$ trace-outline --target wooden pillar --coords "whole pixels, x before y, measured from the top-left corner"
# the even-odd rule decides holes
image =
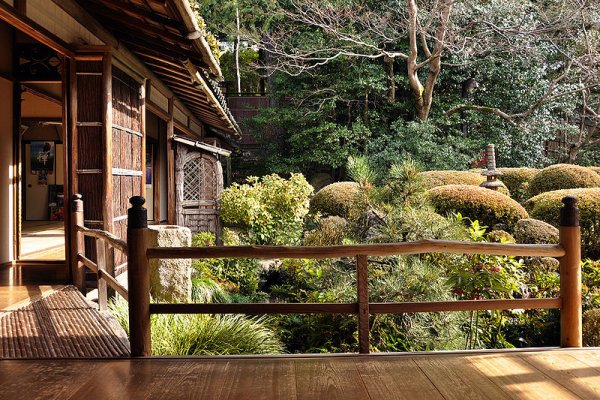
[[[168,105],[168,115],[169,119],[167,122],[167,190],[168,194],[167,205],[167,216],[168,224],[175,224],[176,215],[175,217],[176,210],[175,207],[175,161],[174,138],[174,99],[170,97]]]
[[[103,100],[102,121],[102,130],[103,134],[102,143],[103,148],[102,157],[102,204],[103,230],[110,232],[114,232],[113,225],[113,176],[112,172],[113,166],[113,151],[112,147],[113,137],[113,117],[112,94],[112,57],[111,53],[104,53],[102,60],[102,68],[103,90],[102,96]]]
[[[132,357],[142,357],[151,355],[150,318],[150,298],[149,265],[146,253],[147,247],[147,211],[143,206],[146,200],[140,196],[135,196],[130,199],[132,206],[128,211],[128,226],[127,233],[128,255],[128,278],[130,335],[131,353]]]
[[[82,293],[85,293],[85,269],[82,263],[78,261],[78,254],[82,254],[85,252],[84,239],[83,234],[75,229],[73,245],[71,247],[71,263],[73,283]],[[74,227],[78,225],[80,226],[84,226],[84,214],[82,196],[79,194],[74,194],[73,197],[71,212],[72,216],[71,219]]]
[[[582,347],[582,300],[581,277],[581,236],[579,222],[579,209],[575,206],[577,198],[570,196],[563,198],[564,207],[560,211],[560,242],[566,253],[560,260],[560,291],[562,300],[560,321],[561,329],[561,347]]]
[[[102,274],[106,272],[106,249],[104,244],[104,240],[95,238],[97,266],[98,268],[97,276],[98,294],[98,305],[100,311],[106,311],[108,307],[108,303],[107,284],[105,280],[101,279]]]
[[[368,257],[365,255],[359,255],[356,257],[357,277],[357,289],[358,311],[358,330],[359,352],[361,354],[369,354],[369,344],[370,340],[369,323],[369,318],[370,314],[369,309],[368,278]]]

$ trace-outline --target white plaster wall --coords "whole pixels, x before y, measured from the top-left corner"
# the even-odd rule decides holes
[[[0,264],[14,260],[13,247],[14,215],[13,217],[14,193],[13,177],[14,172],[13,167],[13,83],[0,77],[0,142],[3,144],[0,147]]]
[[[68,43],[97,45],[101,45],[104,43],[91,33],[82,25],[58,6],[52,0],[27,0],[27,16],[40,25],[56,35]]]

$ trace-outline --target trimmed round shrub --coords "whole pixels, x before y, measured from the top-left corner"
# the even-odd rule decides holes
[[[514,237],[509,233],[503,230],[493,230],[486,234],[487,238],[488,241],[498,243],[516,243],[516,241]]]
[[[318,246],[337,245],[342,244],[348,226],[348,222],[344,218],[336,216],[330,216],[320,220],[317,229],[307,232],[303,241],[303,244],[309,246]]]
[[[530,193],[534,196],[541,193],[565,189],[600,187],[600,176],[589,168],[568,164],[556,164],[543,169],[531,180],[529,187]]]
[[[439,170],[427,171],[419,173],[419,175],[422,179],[423,187],[427,190],[431,189],[435,187],[450,185],[462,185],[479,186],[486,181],[486,177],[475,171]],[[510,196],[509,190],[505,186],[498,188],[498,191],[503,194]]]
[[[524,168],[499,168],[499,171],[504,174],[500,177],[501,180],[512,193],[518,190],[523,187],[523,184],[530,182],[537,174],[540,170],[532,168]]]
[[[337,182],[326,186],[317,192],[312,199],[310,203],[310,208],[313,213],[319,212],[326,216],[338,216],[347,218],[351,209],[358,204],[358,199],[360,191],[360,187],[358,183],[354,182]]]
[[[518,220],[513,230],[514,237],[518,243],[527,244],[555,244],[559,242],[559,232],[557,228],[541,220],[530,218]]]
[[[448,185],[434,188],[428,191],[428,196],[432,204],[440,214],[460,212],[463,217],[467,217],[473,220],[477,220],[484,225],[491,227],[499,223],[504,224],[510,229],[518,220],[529,217],[528,213],[519,203],[507,196],[498,192],[476,186],[464,185]]]
[[[566,196],[574,196],[578,198],[577,206],[580,210],[580,223],[582,235],[582,251],[584,255],[593,258],[600,257],[600,188],[581,188],[579,189],[570,189],[547,192],[538,195],[528,200],[525,205],[531,216],[546,222],[556,227],[559,227],[559,210],[563,206],[562,199]]]

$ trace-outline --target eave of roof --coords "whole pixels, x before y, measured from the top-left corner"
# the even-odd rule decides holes
[[[97,19],[150,68],[199,119],[208,125],[235,137],[241,137],[241,131],[228,109],[224,98],[214,80],[221,80],[221,70],[198,26],[193,12],[187,0],[77,0],[80,4]]]

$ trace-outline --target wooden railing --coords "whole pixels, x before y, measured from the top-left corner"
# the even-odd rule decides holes
[[[232,313],[255,314],[304,313],[341,313],[358,315],[358,331],[359,353],[369,354],[369,318],[370,314],[515,309],[556,308],[561,310],[561,347],[582,347],[581,275],[580,264],[581,257],[578,209],[575,205],[577,199],[570,197],[563,199],[564,205],[560,212],[560,245],[524,245],[431,240],[404,243],[318,247],[289,247],[255,246],[182,248],[148,248],[147,231],[147,216],[143,197],[136,196],[130,199],[132,206],[129,210],[127,236],[130,337],[132,356],[151,356],[150,317],[151,313],[180,314],[221,314]],[[149,294],[149,260],[175,258],[247,258],[321,258],[352,257],[356,259],[357,277],[357,303],[320,303],[196,304],[151,304]],[[368,284],[368,256],[379,256],[417,254],[428,252],[517,256],[544,256],[560,258],[560,297],[539,299],[466,300],[458,301],[383,303],[370,303]]]
[[[77,247],[74,252],[74,260],[77,264],[74,275],[74,282],[79,289],[84,293],[86,289],[86,278],[85,267],[96,273],[98,288],[98,304],[101,311],[106,310],[109,298],[113,296],[115,292],[127,300],[129,296],[127,289],[116,280],[115,267],[115,249],[120,251],[126,256],[128,252],[127,243],[110,233],[105,231],[87,228],[84,225],[84,218],[83,201],[81,195],[75,194],[73,202],[72,215],[77,237]],[[95,248],[96,252],[95,256],[96,260],[95,262],[86,255],[84,237],[93,238]]]

